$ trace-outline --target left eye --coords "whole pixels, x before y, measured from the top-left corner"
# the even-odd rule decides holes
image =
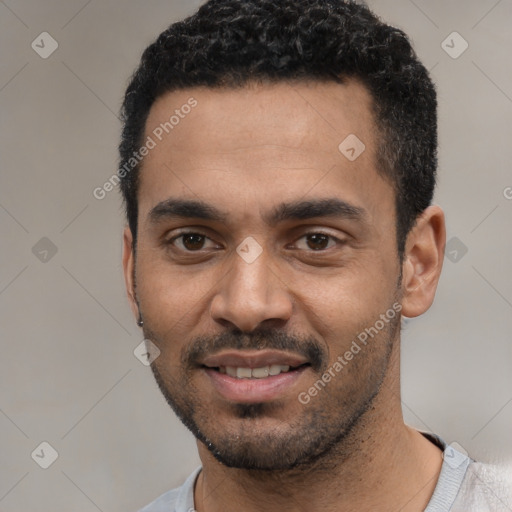
[[[300,238],[299,240],[306,239],[306,249],[310,249],[314,251],[319,251],[331,248],[331,247],[335,246],[338,240],[330,235],[323,233],[309,233]],[[303,249],[305,247],[298,247]],[[300,244],[296,244],[297,246]]]

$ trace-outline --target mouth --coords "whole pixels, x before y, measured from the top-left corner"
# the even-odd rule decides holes
[[[283,373],[293,372],[305,366],[310,366],[309,362],[298,366],[292,367],[289,365],[285,365],[275,364],[263,366],[257,368],[229,366],[209,367],[205,366],[203,367],[210,369],[237,379],[262,379],[279,375]]]
[[[215,391],[226,401],[238,403],[261,403],[277,399],[291,393],[295,387],[298,393],[302,388],[298,383],[304,373],[311,365],[307,360],[294,354],[275,351],[230,351],[208,357],[202,362],[201,368],[209,378],[210,383]]]

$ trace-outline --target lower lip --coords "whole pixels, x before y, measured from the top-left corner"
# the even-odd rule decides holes
[[[245,378],[240,379],[232,377],[226,374],[222,374],[218,371],[206,368],[204,371],[210,379],[216,391],[226,400],[238,403],[259,403],[273,400],[290,391],[290,390],[308,367],[300,367],[298,369],[272,376],[260,379],[252,378],[251,379]]]

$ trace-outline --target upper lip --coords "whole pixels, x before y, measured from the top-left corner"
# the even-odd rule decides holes
[[[291,367],[297,367],[309,362],[303,357],[292,353],[274,350],[243,351],[237,350],[227,350],[205,357],[200,363],[205,366],[212,368],[229,366],[234,367],[251,368],[251,369],[274,365],[287,365]]]

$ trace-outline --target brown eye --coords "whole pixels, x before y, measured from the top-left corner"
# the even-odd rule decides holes
[[[302,236],[296,244],[297,248],[311,252],[314,251],[322,251],[330,248],[341,242],[341,241],[334,237],[328,234],[319,232],[309,233]]]
[[[206,249],[215,247],[215,244],[207,236],[200,233],[191,232],[182,233],[174,237],[167,242],[170,245],[174,246],[184,252],[197,252]],[[207,246],[208,242],[212,245],[209,247]]]
[[[205,238],[203,235],[195,234],[187,234],[182,236],[182,241],[183,245],[186,249],[191,251],[203,249]]]
[[[330,236],[319,233],[317,234],[313,234],[307,235],[307,241],[308,247],[314,250],[321,250],[327,248]]]

